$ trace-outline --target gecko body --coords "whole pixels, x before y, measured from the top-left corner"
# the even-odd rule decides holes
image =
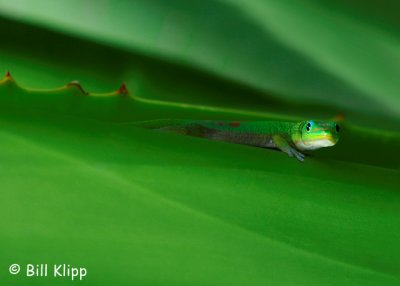
[[[182,134],[214,140],[254,146],[266,148],[276,148],[286,153],[291,157],[295,157],[300,161],[304,161],[304,155],[301,151],[313,150],[334,145],[338,142],[340,129],[338,123],[331,121],[325,121],[309,120],[298,122],[264,121],[245,121],[241,122],[237,121],[193,120],[170,120],[157,120],[138,122],[133,124],[145,128]]]

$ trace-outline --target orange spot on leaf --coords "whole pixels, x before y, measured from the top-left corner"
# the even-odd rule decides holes
[[[234,127],[239,127],[240,126],[240,122],[231,122],[230,121],[229,126]]]
[[[339,122],[343,121],[345,120],[345,116],[344,113],[340,113],[332,119],[334,120],[332,121]]]
[[[117,91],[117,94],[126,95],[128,94],[128,90],[126,85],[124,82]]]

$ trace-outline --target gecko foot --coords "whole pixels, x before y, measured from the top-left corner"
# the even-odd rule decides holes
[[[293,155],[297,159],[302,162],[304,162],[305,155],[302,153],[291,147],[287,150],[288,151],[286,153],[290,156],[288,157],[293,157]]]

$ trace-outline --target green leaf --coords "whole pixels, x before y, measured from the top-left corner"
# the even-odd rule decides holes
[[[87,2],[21,1],[0,3],[4,17],[0,21],[3,42],[0,48],[1,64],[12,72],[0,82],[0,230],[2,282],[11,285],[70,285],[69,278],[28,277],[23,273],[13,276],[7,272],[11,264],[65,264],[87,268],[88,274],[81,283],[87,285],[400,285],[400,203],[398,98],[390,93],[398,87],[394,80],[396,51],[385,53],[397,34],[384,35],[370,29],[375,20],[351,17],[357,13],[380,19],[372,10],[344,11],[328,2],[289,6],[285,1],[219,1],[118,1],[94,5]],[[140,120],[171,118],[257,120],[261,119],[292,120],[303,118],[330,118],[342,112],[346,113],[338,146],[310,153],[303,165],[280,152],[140,129],[129,123]],[[366,41],[375,45],[364,47],[372,54],[382,52],[387,60],[357,58],[357,48],[336,44],[349,54],[325,47],[328,36],[341,41],[349,38],[336,14],[355,24]],[[318,29],[309,33],[303,29],[314,23],[328,32],[321,38]],[[321,40],[311,46],[313,36]],[[382,36],[384,45],[376,45]],[[345,60],[352,63],[347,70]]]

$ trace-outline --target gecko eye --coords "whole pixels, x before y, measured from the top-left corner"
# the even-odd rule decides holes
[[[337,133],[339,133],[340,129],[339,125],[337,123],[335,127]]]
[[[308,132],[310,132],[311,128],[311,124],[309,121],[306,126],[307,133]]]

